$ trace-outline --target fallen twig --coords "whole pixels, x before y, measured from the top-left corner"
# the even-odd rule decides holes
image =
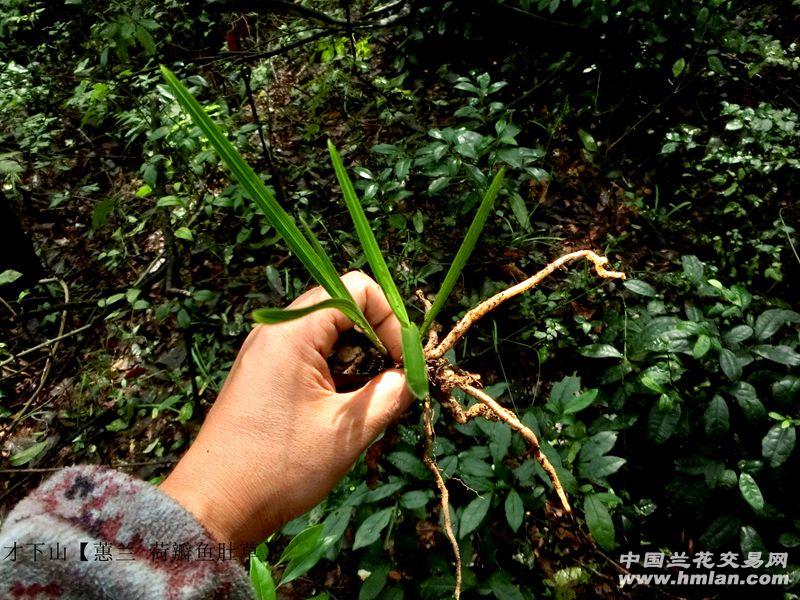
[[[12,320],[16,320],[17,316],[17,314],[15,310],[11,307],[9,303],[0,296],[0,305],[4,306],[10,313],[11,315]]]
[[[18,353],[12,355],[11,357],[0,362],[0,368],[15,361],[19,358],[51,345],[59,342],[62,340],[75,335],[92,327],[95,323],[90,323],[85,325],[36,345]]]

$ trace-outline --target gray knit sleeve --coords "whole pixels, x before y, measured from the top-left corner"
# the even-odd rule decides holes
[[[4,521],[0,530],[0,598],[157,598],[172,599],[218,598],[249,599],[254,596],[246,572],[236,558],[237,549],[215,541],[183,507],[152,485],[114,470],[93,466],[77,466],[63,469],[52,476],[15,507]]]

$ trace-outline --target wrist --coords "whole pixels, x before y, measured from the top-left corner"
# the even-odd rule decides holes
[[[215,541],[222,543],[227,543],[233,541],[228,527],[218,522],[218,517],[215,513],[208,498],[214,496],[214,492],[198,488],[198,482],[187,482],[177,468],[159,485],[159,489],[179,504],[199,522]],[[219,499],[216,500],[219,506]]]
[[[219,543],[232,543],[236,546],[259,543],[272,531],[281,526],[280,521],[266,511],[266,505],[272,504],[256,497],[246,484],[252,480],[252,474],[238,472],[233,464],[220,457],[214,460],[209,456],[195,456],[195,451],[202,452],[199,446],[191,449],[180,461],[172,472],[158,487],[186,509],[208,532]]]

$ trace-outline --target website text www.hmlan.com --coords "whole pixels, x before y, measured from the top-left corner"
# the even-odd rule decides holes
[[[692,573],[680,572],[676,574],[660,574],[654,573],[636,574],[630,573],[618,575],[620,586],[631,585],[652,585],[656,586],[683,585],[789,585],[789,574],[771,573],[741,575],[737,573],[717,573],[712,570],[704,573]]]

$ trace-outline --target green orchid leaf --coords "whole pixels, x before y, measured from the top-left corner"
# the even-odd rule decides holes
[[[450,267],[442,285],[431,308],[428,312],[421,327],[422,335],[426,332],[437,315],[443,307],[454,287],[473,250],[482,231],[504,179],[505,168],[500,168],[486,192],[464,239]]]
[[[401,336],[404,366],[408,388],[417,399],[421,399],[427,396],[429,392],[427,370],[419,330],[415,324],[410,323],[401,327]]]
[[[293,253],[298,257],[318,283],[334,298],[348,299],[352,301],[352,296],[344,285],[328,256],[322,250],[317,240],[309,241],[298,228],[291,217],[278,203],[271,192],[211,119],[203,108],[186,88],[171,71],[162,65],[161,70],[163,77],[172,90],[176,99],[195,124],[204,134],[246,192],[264,214],[270,223],[282,237]],[[358,307],[357,316],[354,321],[377,346],[385,352],[372,328]]]
[[[367,219],[357,195],[338,152],[329,139],[328,147],[337,179],[340,185],[346,204],[354,223],[360,242],[377,281],[381,287],[392,309],[403,327],[409,325],[410,321],[405,306],[379,248],[377,241]]]
[[[252,316],[254,321],[261,324],[274,324],[286,322],[298,319],[320,310],[331,309],[337,309],[355,322],[360,310],[358,306],[351,300],[338,298],[327,299],[310,306],[297,309],[263,308],[253,311]]]
[[[301,217],[299,218],[302,228],[305,233],[307,238],[315,251],[317,253],[321,260],[326,261],[330,260],[326,252],[306,221]]]

